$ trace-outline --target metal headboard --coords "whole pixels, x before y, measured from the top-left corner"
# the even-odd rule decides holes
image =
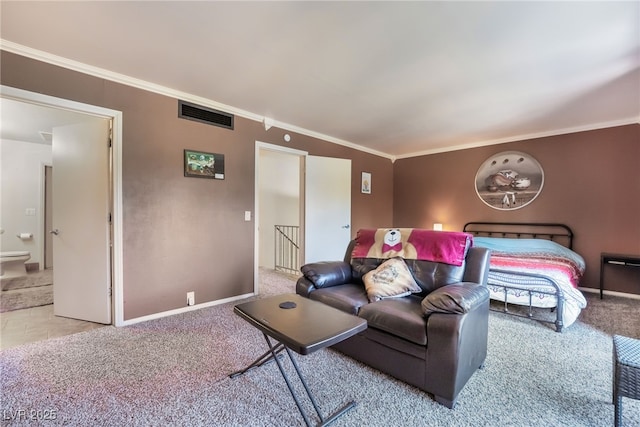
[[[521,223],[517,222],[513,223],[487,222],[468,222],[463,226],[463,231],[479,236],[506,238],[524,238],[545,239],[554,241],[573,250],[573,232],[569,226],[559,223]]]

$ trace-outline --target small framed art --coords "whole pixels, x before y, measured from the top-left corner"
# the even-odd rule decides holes
[[[184,152],[184,177],[194,177],[214,179],[224,179],[224,154],[210,153],[185,149]]]
[[[371,173],[367,172],[362,172],[361,185],[361,192],[364,194],[371,194]]]

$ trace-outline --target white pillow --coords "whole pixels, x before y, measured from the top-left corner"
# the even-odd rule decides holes
[[[402,257],[395,257],[386,261],[373,270],[365,274],[363,278],[369,301],[373,302],[387,298],[400,297],[423,291],[413,277]]]

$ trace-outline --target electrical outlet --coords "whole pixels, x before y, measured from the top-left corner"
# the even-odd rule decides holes
[[[189,306],[193,306],[195,303],[195,292],[191,291],[193,292],[187,292],[187,305]]]

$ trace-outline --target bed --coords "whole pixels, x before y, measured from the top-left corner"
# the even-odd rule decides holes
[[[492,303],[492,310],[554,324],[557,332],[573,324],[586,304],[586,300],[578,287],[585,270],[585,263],[583,258],[573,250],[573,232],[567,225],[555,223],[520,223],[468,222],[462,230],[474,235],[474,245],[489,248],[492,252],[488,283],[491,299],[502,302],[499,309]],[[550,318],[548,313],[540,312],[540,308],[550,310],[556,314]],[[511,310],[509,304],[526,307]]]

